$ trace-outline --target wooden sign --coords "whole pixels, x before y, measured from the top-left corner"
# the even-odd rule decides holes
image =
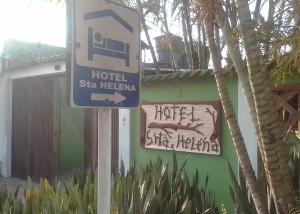
[[[211,102],[209,103],[143,103],[141,106],[141,140],[144,148],[169,150],[216,155],[220,154],[220,102]]]

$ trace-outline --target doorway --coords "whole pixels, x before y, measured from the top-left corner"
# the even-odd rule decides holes
[[[59,111],[60,99],[60,93],[59,84],[57,84],[58,77],[52,76],[44,76],[42,77],[34,77],[18,79],[13,80],[12,109],[12,176],[25,179],[29,176],[34,180],[36,180],[42,177],[49,179],[51,179],[58,175],[59,167],[59,152],[60,130],[60,115]]]

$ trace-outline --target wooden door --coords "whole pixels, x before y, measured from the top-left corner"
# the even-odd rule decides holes
[[[59,107],[58,91],[55,82],[55,78],[47,77],[37,77],[33,78],[30,78],[14,80],[13,87],[13,115],[12,148],[12,175],[16,177],[25,178],[29,176],[36,180],[42,177],[50,179],[58,175],[59,121]]]
[[[12,166],[12,176],[26,179],[30,169],[29,166],[30,154],[29,141],[28,122],[28,118],[29,114],[27,113],[29,108],[27,100],[28,93],[26,85],[27,81],[25,80],[15,80],[13,83],[12,106]]]

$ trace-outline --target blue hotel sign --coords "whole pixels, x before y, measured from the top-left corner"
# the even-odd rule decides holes
[[[105,0],[75,0],[73,3],[73,16],[74,28],[71,63],[71,105],[75,107],[114,107],[118,108],[137,107],[139,103],[140,79],[140,34],[138,13],[134,10]]]

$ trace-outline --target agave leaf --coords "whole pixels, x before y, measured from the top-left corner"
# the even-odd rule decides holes
[[[125,167],[123,159],[121,161],[120,174],[121,178],[124,178],[125,176]]]
[[[15,197],[13,198],[18,198],[20,187],[20,185],[18,185],[13,195]]]
[[[237,213],[252,214],[254,209],[252,208],[250,203],[248,199],[248,195],[247,188],[244,186],[246,185],[244,181],[242,181],[243,187],[238,182],[236,177],[230,164],[228,160],[227,161],[228,169],[229,173],[232,183],[233,187],[232,189],[235,193],[235,201],[236,199],[235,208]],[[240,176],[243,176],[241,173]]]
[[[232,200],[234,204],[236,203],[236,199],[234,191],[232,187],[230,185],[229,187],[230,195]]]
[[[192,207],[191,201],[187,198],[184,202],[181,208],[180,213],[185,214],[190,214],[191,212],[191,205]]]
[[[209,179],[209,175],[207,173],[205,180],[205,186],[204,184],[205,190],[207,188]]]
[[[172,173],[173,180],[176,176],[176,174],[178,170],[178,163],[175,150],[174,149],[172,155],[173,153],[173,175]]]
[[[201,213],[204,214],[211,214],[216,213],[211,209],[213,208],[210,208]]]

